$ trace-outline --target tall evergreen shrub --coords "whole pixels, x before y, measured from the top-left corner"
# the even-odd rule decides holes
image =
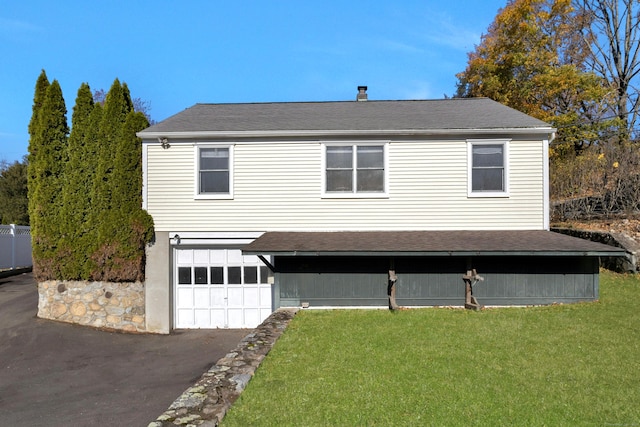
[[[38,175],[37,168],[38,164],[37,153],[40,146],[42,145],[41,136],[38,132],[40,112],[46,96],[46,91],[50,84],[46,74],[43,69],[36,82],[32,111],[32,115],[28,127],[28,131],[30,136],[28,149],[29,153],[28,158],[27,178],[28,186],[28,208],[30,215],[30,222],[33,236],[33,231],[38,229],[39,223],[39,218],[36,214],[36,206],[35,201],[38,199],[37,195]]]
[[[116,79],[106,98],[104,106],[94,104],[90,88],[86,83],[79,88],[72,116],[72,131],[70,137],[66,119],[66,109],[58,81],[49,84],[43,70],[36,84],[32,117],[29,127],[30,136],[29,155],[29,210],[32,220],[34,271],[39,281],[52,279],[73,280],[102,280],[120,282],[144,280],[144,258],[146,245],[153,237],[153,220],[142,208],[141,140],[135,134],[149,125],[143,113],[134,113],[128,87]]]
[[[89,270],[88,259],[83,240],[91,207],[91,200],[90,195],[93,185],[93,162],[95,155],[91,145],[87,143],[87,137],[91,124],[91,116],[94,106],[91,89],[88,84],[83,83],[78,91],[72,117],[72,129],[69,137],[68,152],[68,159],[64,170],[65,180],[62,197],[63,201],[61,223],[62,229],[59,243],[62,251],[70,254],[61,265],[62,276],[69,280],[87,278]]]
[[[109,186],[111,193],[111,206],[101,218],[99,240],[100,246],[93,257],[102,280],[144,280],[144,258],[139,255],[144,252],[145,244],[151,240],[153,233],[153,222],[149,214],[142,209],[142,156],[141,141],[135,134],[149,125],[143,113],[130,111],[122,125],[120,137],[116,142],[114,162],[109,181]]]
[[[31,180],[29,190],[34,274],[38,280],[61,279],[60,262],[69,254],[60,252],[59,240],[61,232],[62,192],[64,184],[64,171],[67,158],[67,142],[69,131],[66,115],[67,111],[59,83],[55,79],[47,88],[44,101],[36,116],[33,129],[35,134],[35,138],[33,146],[33,156],[30,160]]]

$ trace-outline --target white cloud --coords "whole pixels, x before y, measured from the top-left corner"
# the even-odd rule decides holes
[[[428,18],[428,27],[430,30],[425,33],[425,37],[429,42],[449,47],[458,50],[467,52],[471,50],[480,42],[481,34],[452,21],[448,15],[443,14],[439,14]]]
[[[393,51],[401,53],[406,53],[410,54],[417,53],[423,53],[422,49],[412,45],[405,43],[392,40],[382,40],[380,43],[380,47],[384,49]]]
[[[38,32],[42,30],[42,28],[28,22],[19,20],[13,20],[2,18],[0,16],[0,31],[7,33],[25,33]]]

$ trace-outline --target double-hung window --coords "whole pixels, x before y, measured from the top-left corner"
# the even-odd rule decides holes
[[[324,195],[329,196],[359,195],[364,196],[378,196],[386,194],[386,146],[382,144],[352,144],[324,145]]]
[[[196,150],[197,162],[197,179],[196,198],[231,198],[233,185],[232,180],[232,146],[197,146]]]
[[[495,141],[468,141],[469,171],[469,196],[474,197],[508,197],[508,146],[507,141],[501,140]]]

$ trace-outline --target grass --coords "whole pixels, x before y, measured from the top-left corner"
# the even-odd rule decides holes
[[[525,308],[501,308],[476,312],[442,309],[419,309],[394,312],[375,310],[302,311],[296,316],[223,421],[222,426],[330,426],[493,425],[640,425],[640,311],[637,303],[640,278],[602,271],[600,302]]]

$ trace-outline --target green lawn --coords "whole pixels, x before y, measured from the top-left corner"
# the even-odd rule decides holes
[[[527,425],[640,425],[640,315],[639,304],[640,278],[605,272],[601,273],[600,302],[528,308],[489,309],[479,312],[445,309],[420,309],[399,311],[373,310],[302,311],[295,317],[224,420],[223,426],[260,426],[447,425]]]

